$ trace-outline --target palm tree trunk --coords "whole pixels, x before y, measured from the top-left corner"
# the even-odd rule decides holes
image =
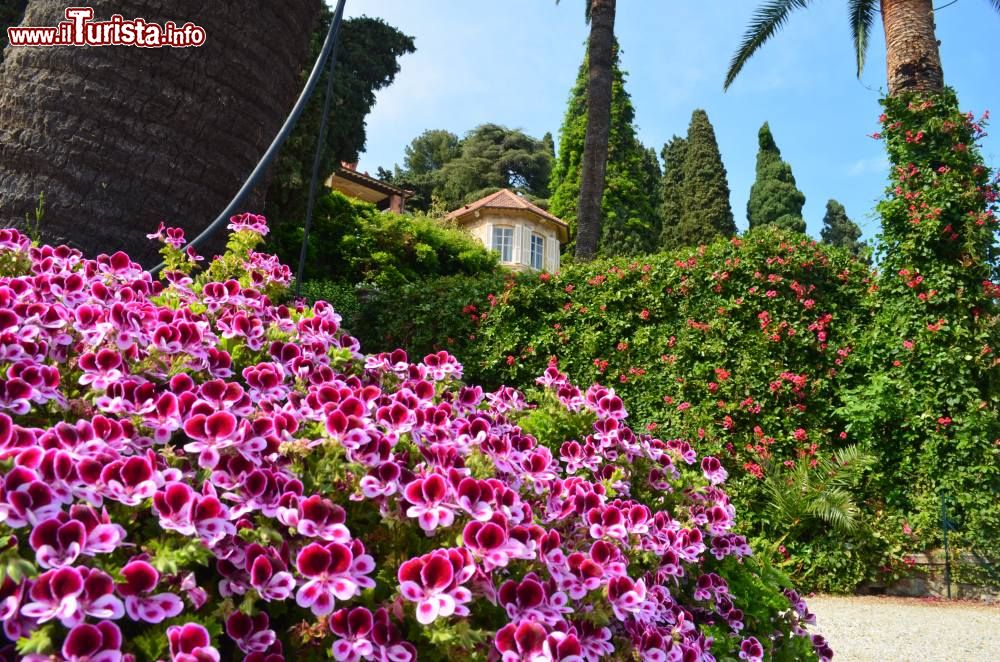
[[[590,260],[597,254],[602,213],[602,200],[608,151],[613,74],[614,25],[616,6],[615,0],[588,0],[590,4],[590,17],[591,27],[588,46],[589,65],[587,103],[588,115],[581,174],[581,184],[576,245],[576,256],[583,260]]]
[[[942,89],[944,85],[938,42],[936,37],[932,0],[880,0],[886,41],[886,54],[888,89],[891,96],[914,91],[936,91]]]
[[[90,0],[96,20],[108,20],[112,14],[154,22],[196,23],[206,29],[206,44],[197,48],[77,47],[66,46],[8,48],[0,72],[0,226],[20,226],[44,192],[47,209],[40,225],[44,240],[67,242],[91,255],[123,249],[147,264],[154,261],[156,247],[144,237],[161,221],[186,228],[189,239],[208,224],[236,192],[275,135],[299,91],[304,61],[321,4],[319,0],[296,0],[282,3],[208,2],[201,0]],[[64,19],[65,0],[29,0],[24,26],[53,26]]]

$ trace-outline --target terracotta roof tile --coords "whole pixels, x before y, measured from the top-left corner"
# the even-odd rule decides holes
[[[568,228],[567,224],[562,220],[508,189],[501,190],[468,204],[449,213],[446,218],[452,220],[458,219],[468,214],[481,209],[519,209],[531,212],[564,228]]]

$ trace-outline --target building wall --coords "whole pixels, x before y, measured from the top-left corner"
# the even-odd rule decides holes
[[[482,210],[478,218],[464,219],[461,226],[488,248],[492,248],[491,243],[494,226],[510,227],[514,230],[511,262],[500,262],[505,266],[520,270],[530,270],[530,238],[533,232],[544,237],[543,271],[556,272],[560,267],[560,246],[556,230],[550,225],[526,214],[507,214],[493,210]]]

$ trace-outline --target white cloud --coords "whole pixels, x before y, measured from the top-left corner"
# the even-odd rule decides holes
[[[860,159],[849,165],[846,171],[849,176],[859,176],[875,174],[885,175],[889,168],[889,161],[885,154]]]

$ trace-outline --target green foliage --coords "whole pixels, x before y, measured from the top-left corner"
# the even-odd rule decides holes
[[[314,303],[321,300],[330,303],[334,309],[342,318],[342,327],[349,330],[354,328],[361,313],[362,307],[359,297],[359,291],[353,284],[330,280],[311,280],[302,283],[301,295],[308,303]]]
[[[378,178],[413,192],[413,196],[406,201],[409,209],[425,211],[429,209],[435,189],[441,185],[441,169],[449,162],[461,153],[461,142],[457,135],[445,130],[428,130],[412,140],[404,150],[404,168],[395,167],[394,172],[379,168]]]
[[[549,177],[552,166],[552,156],[548,149],[541,141],[531,137],[516,129],[510,129],[494,124],[484,124],[471,131],[462,141],[460,154],[443,165],[440,173],[441,179],[440,187],[435,191],[448,209],[453,209],[472,201],[485,189],[496,188],[506,188],[540,197],[547,197]]]
[[[473,276],[459,275],[428,279],[380,289],[364,306],[357,325],[352,331],[368,352],[390,351],[397,347],[404,347],[412,356],[419,357],[444,349],[456,354],[464,354],[464,349],[476,340],[479,321],[489,315],[488,297],[503,292],[506,276],[496,272]],[[405,308],[398,302],[406,302]]]
[[[685,139],[675,135],[662,149],[661,156],[664,163],[664,172],[661,187],[661,198],[660,215],[662,228],[660,242],[661,250],[672,250],[685,244],[682,237],[676,235],[683,213],[683,196],[684,166],[687,144]]]
[[[847,534],[855,532],[859,526],[859,508],[853,496],[864,472],[873,462],[874,458],[855,445],[837,449],[832,455],[817,458],[814,465],[810,462],[794,463],[790,470],[780,466],[768,468],[764,483],[764,487],[770,501],[769,515],[773,524],[777,524],[782,531],[793,531],[799,527],[815,531],[825,525],[831,527],[836,533]]]
[[[496,257],[465,232],[424,215],[398,214],[378,211],[373,205],[349,198],[337,192],[331,192],[318,200],[308,243],[304,280],[329,280],[350,284],[362,284],[372,287],[394,287],[430,276],[483,273],[492,270],[496,263]],[[303,232],[302,228],[295,226],[282,226],[274,232],[273,247],[283,259],[293,264],[297,263]]]
[[[430,129],[414,139],[406,149],[403,169],[397,165],[392,172],[380,168],[379,175],[383,179],[416,193],[407,203],[412,210],[450,211],[500,188],[509,188],[532,198],[547,198],[549,178],[554,158],[551,143],[536,139],[518,130],[494,124],[483,124],[470,131],[461,141],[449,131]]]
[[[376,92],[389,86],[400,69],[399,58],[415,50],[413,39],[380,19],[363,16],[343,20],[339,35],[331,112],[321,159],[320,176],[324,178],[342,161],[355,162],[366,144],[365,119],[374,105]],[[324,70],[314,94],[277,159],[274,177],[267,191],[266,213],[272,226],[301,224],[304,216],[312,167],[322,114],[323,99],[328,73]],[[320,22],[313,34],[307,63],[313,63],[318,56],[332,17],[331,9],[324,3]],[[310,71],[304,70],[301,77],[303,85]]]
[[[692,246],[710,242],[718,237],[731,237],[737,233],[729,198],[730,194],[727,177],[713,128],[705,111],[698,109],[693,112],[687,135],[683,175],[682,196],[683,210],[680,221],[673,235],[685,245]]]
[[[862,231],[847,215],[846,210],[842,204],[832,198],[827,204],[821,232],[821,238],[824,243],[846,249],[859,258],[867,258],[870,250],[865,242],[860,241]]]
[[[621,69],[617,44],[614,59],[609,143],[602,206],[603,215],[599,251],[602,255],[627,255],[648,253],[655,249],[659,240],[659,218],[657,212],[660,184],[659,164],[655,154],[646,149],[638,140],[634,123],[635,111],[625,85],[626,74]],[[588,61],[585,57],[570,95],[569,105],[559,135],[559,153],[552,173],[550,211],[570,224],[571,237],[575,235],[581,180],[582,163],[587,125],[587,85]]]
[[[790,165],[782,159],[767,122],[759,130],[759,148],[756,164],[756,179],[751,189],[747,207],[747,217],[751,228],[771,224],[795,232],[805,232],[806,224],[802,216],[802,210],[806,197],[797,187]]]
[[[1000,407],[1000,364],[995,356],[1000,343],[1000,323],[998,319],[996,179],[985,166],[975,141],[983,134],[982,123],[959,111],[953,90],[934,94],[909,94],[885,99],[881,138],[885,140],[892,169],[886,199],[879,204],[883,232],[880,238],[881,267],[872,328],[848,369],[871,376],[864,386],[851,394],[847,403],[859,433],[876,439],[881,451],[878,472],[873,476],[889,507],[911,515],[914,527],[924,530],[929,544],[940,543],[940,498],[950,499],[955,545],[969,547],[996,563],[1000,558]]]

